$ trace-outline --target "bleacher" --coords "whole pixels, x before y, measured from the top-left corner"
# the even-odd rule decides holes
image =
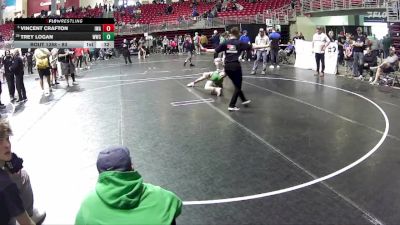
[[[95,18],[102,17],[103,13],[103,8],[92,8],[94,9],[89,9],[85,11],[76,10],[75,12],[68,12],[63,15],[63,17],[68,18],[78,18],[93,17]]]
[[[114,17],[118,23],[123,22],[126,24],[130,23],[135,24],[135,23],[144,24],[157,24],[165,22],[172,22],[177,21],[179,16],[184,16],[187,18],[191,16],[192,12],[191,3],[187,1],[182,3],[172,3],[173,13],[169,15],[165,15],[165,9],[167,6],[167,4],[145,4],[138,8],[131,6],[127,7],[123,12],[114,12]],[[244,0],[238,0],[237,3],[244,7],[242,10],[228,11],[219,12],[217,17],[221,18],[235,16],[249,16],[254,15],[261,14],[268,10],[273,10],[284,6],[289,4],[291,0],[277,0],[265,1],[254,3],[247,2]],[[201,15],[214,7],[215,3],[209,4],[200,1],[197,7],[197,12]],[[141,10],[140,18],[137,19],[133,17],[133,10]]]
[[[244,0],[240,0],[236,2],[243,6],[243,10],[229,11],[222,12],[218,13],[219,18],[220,17],[239,16],[247,16],[256,15],[260,13],[264,13],[267,10],[271,10],[275,9],[280,8],[290,3],[290,0],[277,0],[265,1],[254,3],[247,2]]]
[[[134,24],[161,24],[165,22],[174,22],[178,23],[178,17],[183,15],[186,19],[191,17],[192,12],[191,1],[186,1],[182,3],[178,2],[172,4],[173,10],[172,14],[166,15],[165,10],[168,4],[144,4],[138,8],[134,6],[128,6],[122,11],[118,11],[112,12],[117,23]],[[280,8],[286,5],[290,4],[290,0],[275,0],[263,1],[255,3],[251,3],[244,0],[238,0],[237,3],[241,5],[244,9],[233,11],[225,11],[217,13],[219,18],[248,16],[260,14],[264,13],[269,10]],[[94,8],[84,11],[78,9],[73,12],[67,12],[62,16],[66,18],[101,17],[103,13],[103,8]],[[207,3],[199,1],[197,8],[197,12],[201,15],[210,10],[215,6],[215,3]],[[7,40],[12,36],[13,24],[5,24],[0,26],[0,31],[5,39]],[[134,16],[135,10],[141,10],[140,17],[136,18]]]
[[[138,8],[133,6],[129,6],[122,12],[114,12],[114,17],[116,20],[116,22],[132,23],[147,24],[156,24],[160,23],[165,22],[177,21],[178,17],[181,16],[189,17],[192,13],[192,9],[190,6],[190,2],[185,2],[181,3],[172,3],[173,10],[172,14],[166,15],[165,12],[165,8],[169,5],[165,4],[145,4]],[[200,15],[208,10],[212,9],[213,5],[211,4],[206,4],[201,1],[197,7],[197,10]],[[135,10],[141,10],[140,18],[137,19],[133,18],[132,12]]]
[[[0,25],[0,32],[3,38],[3,40],[7,41],[11,39],[13,33],[14,25],[13,23],[6,23],[8,24],[4,24]]]
[[[344,0],[340,1],[334,0],[306,0],[301,3],[304,5],[302,5],[304,13],[308,13],[326,11],[334,11],[339,9],[343,10],[347,9],[349,10],[353,9],[374,8],[379,8],[384,7],[386,1],[384,0]]]

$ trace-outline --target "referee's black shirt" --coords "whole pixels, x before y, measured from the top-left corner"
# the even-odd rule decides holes
[[[242,52],[245,51],[249,50],[251,49],[251,45],[242,42],[241,43],[239,39],[229,39],[224,43],[219,45],[215,50],[218,54],[219,53],[224,51],[226,53],[225,62],[226,63],[239,62],[239,58]]]

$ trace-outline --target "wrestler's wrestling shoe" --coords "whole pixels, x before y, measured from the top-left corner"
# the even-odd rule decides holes
[[[187,84],[187,87],[194,87],[195,86],[194,82],[190,82],[192,83]]]
[[[216,88],[215,91],[217,96],[221,96],[222,92],[222,88]]]

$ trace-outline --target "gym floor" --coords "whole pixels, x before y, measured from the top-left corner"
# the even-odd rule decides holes
[[[323,79],[313,76],[313,72],[286,66],[273,70],[268,70],[267,75],[250,75],[252,63],[243,62],[243,92],[252,102],[248,108],[242,107],[238,112],[229,112],[227,108],[233,89],[230,79],[225,78],[223,97],[214,96],[203,89],[204,82],[190,89],[185,85],[205,72],[214,70],[212,55],[195,56],[193,68],[183,67],[184,56],[169,56],[153,55],[141,62],[134,56],[132,65],[125,65],[121,59],[97,62],[90,70],[78,72],[78,85],[66,89],[64,80],[50,96],[43,96],[34,75],[26,76],[28,103],[17,105],[7,105],[15,135],[12,139],[14,151],[24,158],[25,169],[29,172],[34,190],[37,206],[46,210],[48,215],[45,224],[73,224],[80,203],[87,193],[94,188],[98,174],[95,165],[98,152],[109,145],[126,145],[131,149],[134,165],[146,182],[161,186],[176,193],[185,203],[182,214],[177,220],[178,224],[397,224],[400,220],[400,156],[398,152],[400,143],[400,90],[384,87],[371,86],[366,82],[328,75]],[[3,102],[8,102],[5,98],[7,90],[3,90]]]

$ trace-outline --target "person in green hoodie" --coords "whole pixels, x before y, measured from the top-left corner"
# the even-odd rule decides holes
[[[133,169],[129,149],[125,147],[109,147],[99,153],[97,161],[97,168],[99,172],[99,177],[94,191],[88,195],[82,203],[75,220],[75,225],[94,225],[111,224],[115,225],[154,224],[162,224],[164,225],[175,224],[175,219],[180,215],[182,208],[182,201],[175,194],[160,187],[145,183],[139,173]]]

